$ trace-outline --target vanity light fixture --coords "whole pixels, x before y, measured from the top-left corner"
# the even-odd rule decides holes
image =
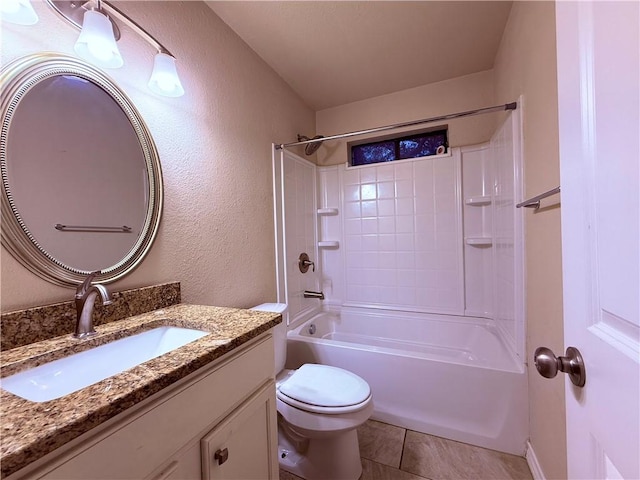
[[[158,52],[154,59],[154,67],[148,85],[151,90],[161,95],[173,97],[178,97],[184,95],[184,89],[182,86],[177,73],[175,58],[168,53]]]
[[[75,44],[74,49],[77,54],[82,58],[100,67],[107,68],[118,68],[122,66],[124,62],[116,44],[116,40],[113,31],[112,24],[108,17],[99,10],[87,10],[84,14],[81,32]]]
[[[51,7],[73,25],[82,31],[74,47],[77,54],[86,60],[102,68],[120,68],[124,62],[115,43],[120,37],[120,30],[115,20],[117,19],[139,35],[158,51],[155,57],[153,69],[148,85],[153,92],[163,96],[176,97],[182,96],[185,92],[177,73],[175,58],[166,48],[138,24],[117,8],[104,0],[45,0]]]
[[[38,17],[29,0],[0,0],[0,11],[2,19],[11,23],[22,25],[32,25],[38,22]]]

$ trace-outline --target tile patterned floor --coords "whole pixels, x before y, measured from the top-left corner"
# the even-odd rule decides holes
[[[359,429],[358,433],[363,469],[361,480],[532,480],[532,476],[524,458],[416,432],[388,424],[370,420]],[[281,470],[280,480],[300,480],[297,476]]]

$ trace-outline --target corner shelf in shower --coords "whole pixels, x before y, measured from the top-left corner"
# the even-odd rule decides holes
[[[490,237],[466,237],[465,242],[467,245],[480,247],[485,246],[491,246],[493,243],[493,239]]]
[[[333,215],[337,215],[338,213],[338,209],[336,208],[319,208],[317,211],[318,215],[325,216]]]
[[[318,247],[321,248],[338,248],[339,246],[339,241],[319,241],[318,243]]]
[[[492,203],[491,198],[491,196],[487,195],[482,195],[480,196],[475,196],[469,197],[465,200],[465,204],[467,205],[474,206],[484,206],[489,205]]]

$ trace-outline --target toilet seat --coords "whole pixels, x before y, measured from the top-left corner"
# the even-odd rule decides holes
[[[370,403],[371,393],[368,383],[353,373],[340,368],[325,365],[305,364],[295,371],[277,386],[277,398],[293,407],[313,413],[330,414],[341,414],[358,411],[366,407]]]

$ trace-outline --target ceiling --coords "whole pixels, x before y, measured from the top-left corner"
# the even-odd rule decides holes
[[[208,6],[296,91],[306,104],[316,111],[368,98],[486,70],[491,69],[511,7],[511,1],[298,1],[207,1]]]

